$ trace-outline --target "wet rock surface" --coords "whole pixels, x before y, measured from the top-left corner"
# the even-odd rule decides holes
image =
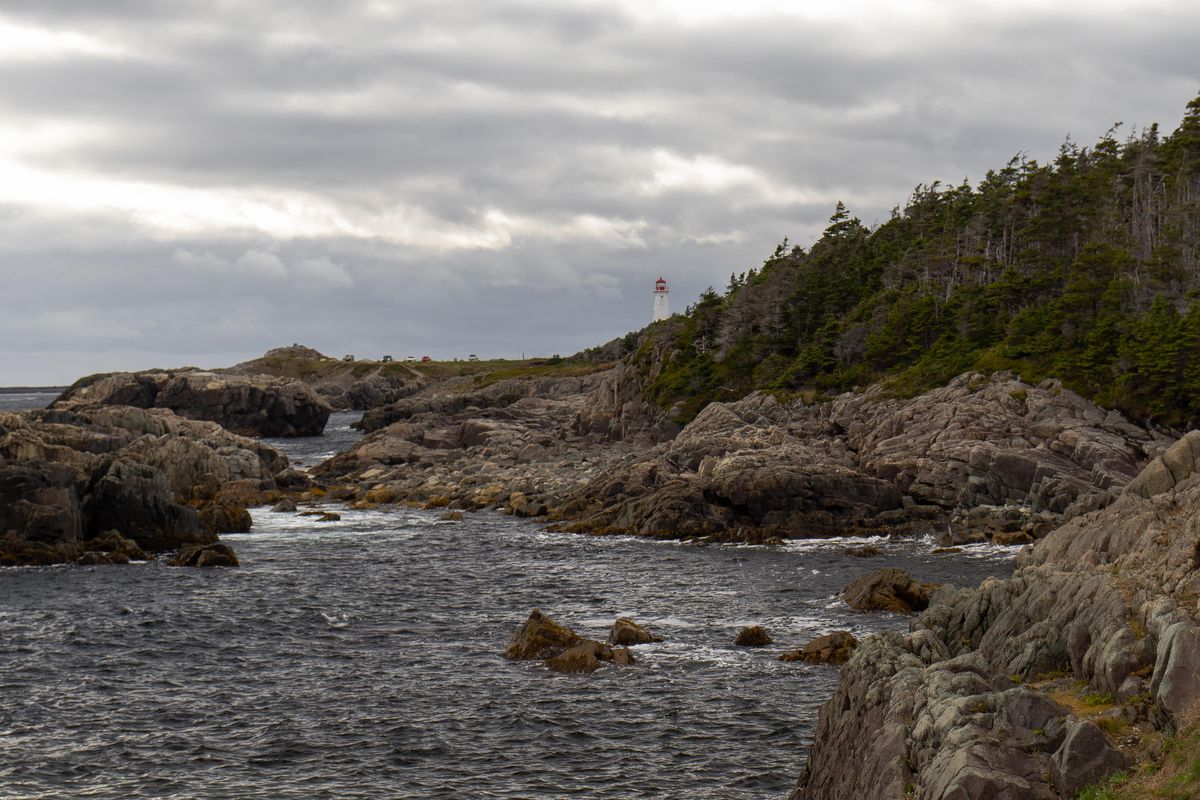
[[[203,545],[189,545],[184,548],[169,562],[170,566],[181,567],[236,567],[240,565],[232,548],[225,544],[217,542]]]
[[[628,618],[620,618],[614,622],[607,639],[609,645],[629,646],[662,641],[662,637],[656,636],[643,626]]]
[[[848,585],[843,592],[843,598],[849,606],[860,611],[890,611],[900,613],[910,613],[927,609],[933,591],[938,588],[939,584],[916,581],[905,570],[894,568],[882,568],[867,574]]]
[[[858,641],[849,631],[838,631],[816,638],[802,647],[779,656],[779,660],[787,662],[799,661],[816,664],[830,664],[839,665],[845,663],[853,654],[858,645]]]
[[[756,625],[744,628],[735,636],[734,645],[742,647],[761,647],[773,644],[774,641],[765,627]]]
[[[606,663],[630,667],[634,662],[634,657],[628,649],[581,637],[572,630],[556,622],[538,609],[534,609],[526,620],[511,637],[505,651],[505,657],[510,660],[541,660],[546,667],[556,672],[569,673],[582,673],[593,672]]]

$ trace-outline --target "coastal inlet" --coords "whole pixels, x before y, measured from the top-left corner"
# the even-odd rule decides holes
[[[924,579],[969,584],[1009,570],[1008,551],[985,547],[951,555],[932,554],[932,543],[871,541],[881,554],[867,559],[844,553],[862,541],[797,541],[783,547],[711,546],[546,533],[533,523],[489,513],[468,514],[463,522],[442,521],[435,512],[346,511],[334,523],[265,510],[255,512],[253,533],[222,537],[236,547],[243,566],[235,570],[179,570],[158,562],[129,566],[0,569],[1,795],[18,797],[179,798],[502,798],[613,797],[778,798],[786,795],[800,770],[820,703],[834,691],[836,668],[778,661],[777,655],[829,630],[869,631],[907,626],[907,617],[854,614],[835,595],[851,579],[880,566],[899,566]],[[504,661],[507,639],[535,606],[589,637],[602,638],[616,617],[631,616],[666,640],[636,648],[637,664],[584,675],[556,675],[539,664]],[[732,645],[739,628],[764,624],[778,645],[754,650]]]

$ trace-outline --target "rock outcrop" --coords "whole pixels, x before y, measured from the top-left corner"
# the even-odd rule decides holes
[[[303,381],[335,409],[373,409],[393,403],[434,382],[430,377],[402,362],[362,361],[345,361],[327,356],[314,349],[297,344],[270,350],[264,356],[217,371],[224,376],[264,376]]]
[[[737,633],[734,642],[735,646],[746,647],[761,647],[771,645],[774,641],[765,627],[757,625],[744,628]]]
[[[411,502],[458,509],[499,508],[520,516],[541,516],[557,505],[562,495],[595,470],[595,465],[615,452],[612,444],[576,434],[571,425],[581,403],[601,379],[596,374],[580,377],[511,379],[476,388],[474,378],[453,379],[364,417],[363,427],[370,431],[351,451],[337,456],[312,470],[319,479],[357,487],[356,500],[372,503]]]
[[[821,404],[781,403],[767,394],[753,394],[734,403],[711,403],[670,442],[616,456],[593,477],[568,493],[557,509],[571,529],[660,535],[724,537],[751,530],[787,537],[941,525],[947,544],[998,537],[1017,544],[1043,536],[1065,519],[1108,504],[1148,460],[1162,452],[1170,440],[1093,405],[1051,380],[1032,387],[1003,372],[988,378],[975,374],[962,375],[945,387],[908,400],[891,399],[878,387]]]
[[[208,544],[186,546],[169,562],[170,566],[185,567],[235,567],[240,566],[238,559],[232,548],[225,544],[217,542]]]
[[[316,469],[320,478],[355,485],[358,501],[427,503],[469,509],[492,507],[523,516],[547,516],[564,530],[767,543],[782,539],[847,533],[942,530],[945,545],[988,539],[1015,545],[1035,541],[1065,520],[1109,504],[1148,461],[1162,454],[1171,440],[1086,401],[1051,380],[1033,387],[1006,373],[961,375],[947,386],[907,400],[892,399],[877,387],[817,404],[756,393],[735,402],[711,404],[674,436],[657,421],[630,431],[631,419],[642,419],[637,399],[616,384],[634,378],[629,365],[581,377],[507,379],[479,386],[471,376],[449,380],[365,416],[363,425],[370,433],[353,449]]]
[[[842,670],[836,695],[822,707],[809,763],[792,797],[813,800],[854,796],[869,800],[899,797],[1071,798],[1081,788],[1123,767],[1142,730],[1169,729],[1200,702],[1200,635],[1196,599],[1200,592],[1200,542],[1195,521],[1200,512],[1200,481],[1190,436],[1164,453],[1173,481],[1164,481],[1144,472],[1108,507],[1076,515],[1019,556],[1012,579],[987,581],[977,589],[939,591],[910,634],[890,633],[867,638]],[[1132,736],[1115,738],[1101,722],[1108,719],[1132,726]],[[1089,715],[1089,698],[1100,704],[1113,703],[1116,717]]]
[[[183,418],[216,422],[232,432],[250,436],[287,437],[321,435],[331,410],[330,406],[303,382],[258,375],[254,376],[221,375],[197,370],[157,371],[136,373],[112,373],[89,376],[78,381],[64,392],[52,405],[54,409],[67,410],[96,405],[126,405],[144,409],[155,408],[169,409]]]
[[[245,509],[224,497],[230,487],[252,488],[256,493],[274,489],[274,475],[287,468],[287,458],[266,444],[234,434],[213,423],[185,420],[168,411],[120,405],[41,410],[15,414],[0,414],[0,564],[43,564],[75,561],[88,552],[125,552],[120,548],[97,545],[118,536],[144,551],[161,552],[192,544],[211,544],[230,518],[245,522]]]
[[[843,428],[864,472],[890,480],[915,503],[933,504],[946,509],[1023,508],[1033,515],[1045,511],[1051,516],[1029,521],[1027,529],[1033,532],[1035,521],[1048,522],[1039,532],[1048,532],[1057,522],[1109,502],[1170,440],[1161,434],[1136,426],[1117,412],[1104,410],[1049,379],[1033,387],[1009,373],[997,373],[989,378],[972,372],[911,400],[890,400],[880,387],[834,400],[831,418]]]
[[[488,376],[464,375],[441,382],[426,391],[364,414],[361,425],[363,430],[369,433],[399,422],[451,418],[468,409],[478,411],[511,407],[523,400],[574,400],[576,404],[602,384],[604,373],[594,373],[586,376],[509,378],[479,385],[479,378]],[[571,408],[572,417],[579,412],[576,405]],[[477,442],[465,442],[469,445]]]
[[[928,608],[932,593],[940,584],[916,581],[904,570],[896,568],[882,568],[862,576],[849,584],[843,591],[843,598],[848,605],[858,611],[890,611],[900,613],[910,613]]]
[[[548,658],[580,642],[582,638],[572,630],[559,624],[538,609],[533,609],[528,618],[509,640],[504,655],[510,660],[527,660]]]
[[[798,661],[815,664],[842,664],[850,659],[858,645],[858,640],[848,631],[837,631],[816,638],[802,647],[779,656],[779,660],[787,662]]]
[[[670,440],[683,427],[674,421],[672,411],[659,408],[646,399],[646,388],[662,370],[674,345],[672,336],[662,335],[645,339],[646,349],[619,363],[603,376],[599,384],[580,406],[571,424],[577,434],[597,436],[608,441],[623,441],[644,445]],[[674,326],[680,324],[675,320],[669,320],[663,325]]]
[[[604,662],[626,667],[634,663],[634,657],[627,648],[617,647],[581,637],[571,629],[559,624],[538,609],[534,609],[526,620],[511,637],[506,648],[505,657],[510,660],[541,660],[550,670],[566,673],[592,672],[600,668]]]
[[[656,636],[643,626],[628,618],[619,618],[614,623],[608,636],[608,645],[629,646],[658,642],[662,641],[662,637]]]

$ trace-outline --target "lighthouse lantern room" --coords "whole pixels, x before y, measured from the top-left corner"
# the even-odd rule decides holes
[[[664,278],[660,276],[655,283],[653,313],[652,321],[656,322],[667,319],[670,315],[668,301],[668,285]]]

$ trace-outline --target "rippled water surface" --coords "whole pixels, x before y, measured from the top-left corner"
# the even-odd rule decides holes
[[[0,391],[0,412],[9,411],[19,411],[38,408],[45,408],[58,396],[57,392]]]
[[[865,559],[844,555],[845,541],[805,542],[778,548],[692,545],[545,533],[536,524],[492,514],[471,514],[462,522],[442,521],[435,512],[344,511],[338,523],[258,510],[253,533],[223,537],[237,548],[243,567],[231,570],[185,570],[154,563],[121,567],[0,569],[0,797],[504,798],[559,797],[779,798],[786,795],[802,763],[819,705],[834,688],[836,669],[775,660],[780,651],[834,628],[866,632],[908,624],[897,616],[854,614],[836,599],[837,590],[856,575],[884,565],[902,566],[922,578],[970,583],[1008,570],[1007,553],[984,548],[957,555],[931,555],[928,542],[876,543],[884,555]],[[667,640],[636,648],[637,664],[586,675],[554,675],[535,663],[508,663],[501,657],[508,637],[535,606],[586,635],[602,639],[616,616],[633,616]],[[752,651],[731,646],[740,626],[764,623],[780,645]]]

